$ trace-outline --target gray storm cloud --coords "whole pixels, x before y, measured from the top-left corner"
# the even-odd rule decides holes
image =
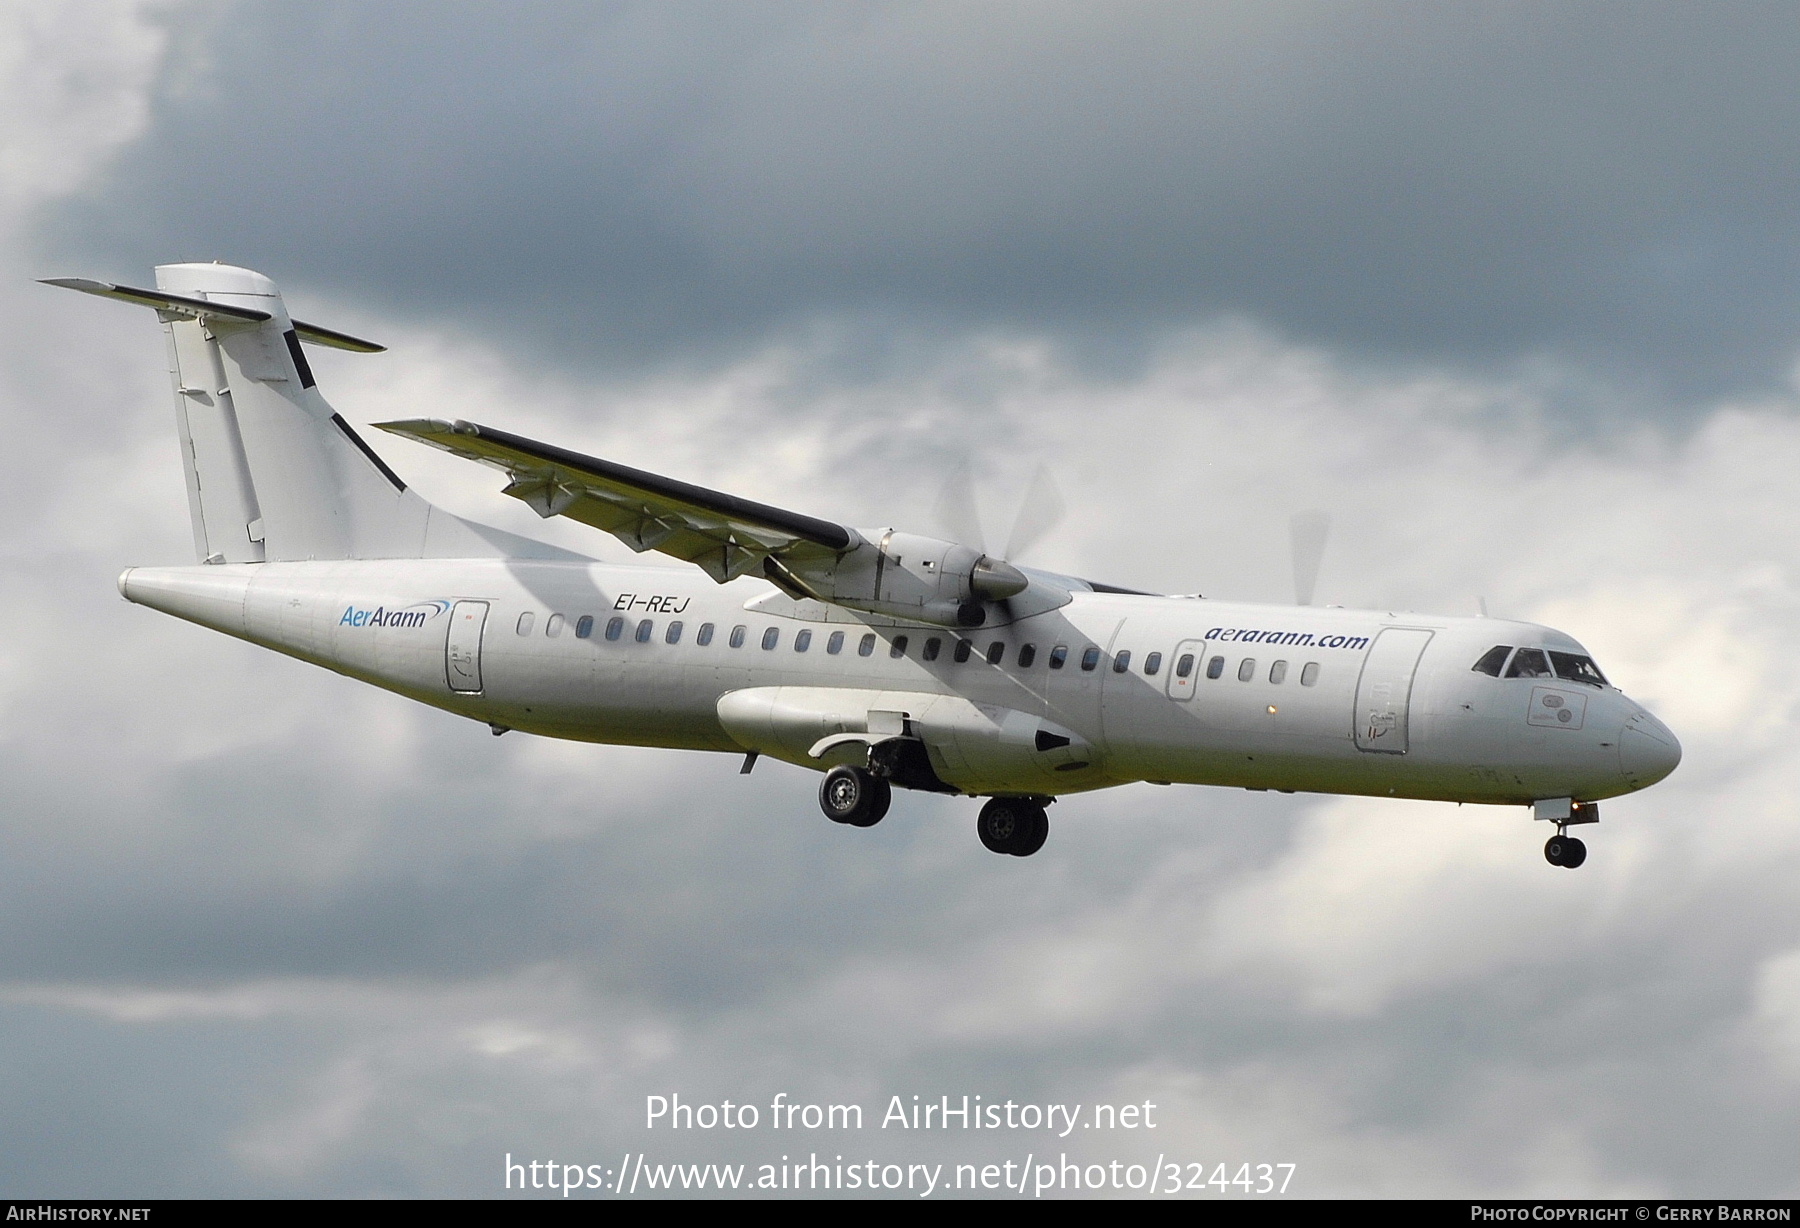
[[[245,4],[169,11],[170,63],[154,94],[154,125],[88,194],[44,219],[48,246],[129,269],[180,256],[244,261],[427,318],[457,318],[568,360],[597,355],[612,363],[718,361],[803,322],[853,322],[877,336],[986,326],[1054,332],[1106,363],[1136,358],[1146,336],[1219,313],[1246,315],[1297,338],[1382,356],[1476,365],[1548,356],[1587,363],[1648,396],[1765,387],[1785,380],[1800,312],[1800,157],[1788,136],[1800,114],[1800,16],[1787,6],[1386,4],[832,5],[610,4],[549,8]]]
[[[754,1162],[812,1148],[896,1159],[1016,1159],[1045,1140],[644,1134],[644,1096],[857,1101],[874,1114],[891,1094],[1161,1104],[1155,1147],[1200,1161],[1297,1162],[1304,1194],[1793,1196],[1800,1052],[1800,926],[1793,917],[1800,603],[1789,478],[1800,458],[1792,393],[1670,395],[1685,430],[1639,421],[1583,430],[1588,387],[1775,385],[1795,334],[1772,285],[1790,257],[1781,154],[1757,165],[1782,118],[1785,11],[1302,8],[1080,9],[618,7],[571,14],[90,6],[0,23],[14,77],[0,304],[0,413],[7,424],[0,623],[0,1185],[11,1195],[496,1194],[504,1153],[602,1165],[650,1143],[665,1158]],[[112,579],[123,565],[185,560],[190,549],[160,341],[149,315],[29,284],[55,272],[140,277],[151,262],[213,254],[265,267],[313,317],[392,344],[381,357],[319,356],[320,386],[350,420],[465,416],[822,516],[925,525],[943,471],[968,458],[994,511],[1047,461],[1071,512],[1035,561],[1160,590],[1281,599],[1289,511],[1323,505],[1338,517],[1319,599],[1538,618],[1572,632],[1680,733],[1688,759],[1667,783],[1614,803],[1579,875],[1546,868],[1530,821],[1513,811],[1140,787],[1059,804],[1051,844],[1028,863],[983,854],[957,801],[909,797],[869,832],[826,825],[804,773],[713,757],[563,744],[489,731],[120,602]],[[397,470],[459,513],[532,530],[488,475],[430,451],[376,440]],[[1073,1156],[1135,1159],[1145,1140],[1071,1138]],[[234,208],[194,208],[194,184],[228,184]],[[604,365],[576,352],[598,334],[624,338]]]

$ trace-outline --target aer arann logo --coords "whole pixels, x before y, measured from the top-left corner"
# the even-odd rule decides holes
[[[452,603],[445,600],[429,600],[393,610],[380,606],[370,609],[359,608],[354,605],[347,606],[339,622],[339,626],[417,628],[449,610]]]

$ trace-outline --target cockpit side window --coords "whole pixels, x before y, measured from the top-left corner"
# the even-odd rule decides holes
[[[1505,676],[1509,678],[1528,678],[1551,677],[1551,672],[1549,663],[1543,651],[1531,648],[1520,648],[1514,656]]]
[[[1562,679],[1594,686],[1605,686],[1607,682],[1590,657],[1577,654],[1550,651],[1549,655],[1557,676]]]
[[[1512,650],[1511,646],[1496,645],[1485,653],[1472,667],[1472,671],[1486,674],[1499,678],[1507,657]]]

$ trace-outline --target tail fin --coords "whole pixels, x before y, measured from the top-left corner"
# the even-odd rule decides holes
[[[176,264],[157,267],[154,292],[81,279],[53,279],[49,283],[156,308],[168,338],[171,372],[197,555],[202,562],[232,563],[316,559],[565,555],[554,548],[474,525],[434,508],[407,487],[318,392],[301,341],[375,353],[384,347],[291,319],[273,281],[251,270],[219,264]]]

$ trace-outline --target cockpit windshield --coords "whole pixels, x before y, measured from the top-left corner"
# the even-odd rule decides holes
[[[1496,645],[1485,653],[1472,667],[1472,672],[1479,672],[1498,678],[1508,655],[1512,650],[1511,646],[1503,645]]]
[[[1505,676],[1509,678],[1536,678],[1552,676],[1550,665],[1543,651],[1532,648],[1521,648],[1515,654]]]
[[[1501,678],[1503,668],[1505,678],[1545,678],[1553,676],[1560,679],[1598,687],[1609,685],[1590,657],[1581,654],[1526,648],[1515,649],[1507,645],[1496,645],[1483,654],[1472,667],[1472,671]],[[1509,654],[1512,662],[1507,665]]]
[[[1599,687],[1607,685],[1605,679],[1591,658],[1578,654],[1550,651],[1549,655],[1558,678]]]

